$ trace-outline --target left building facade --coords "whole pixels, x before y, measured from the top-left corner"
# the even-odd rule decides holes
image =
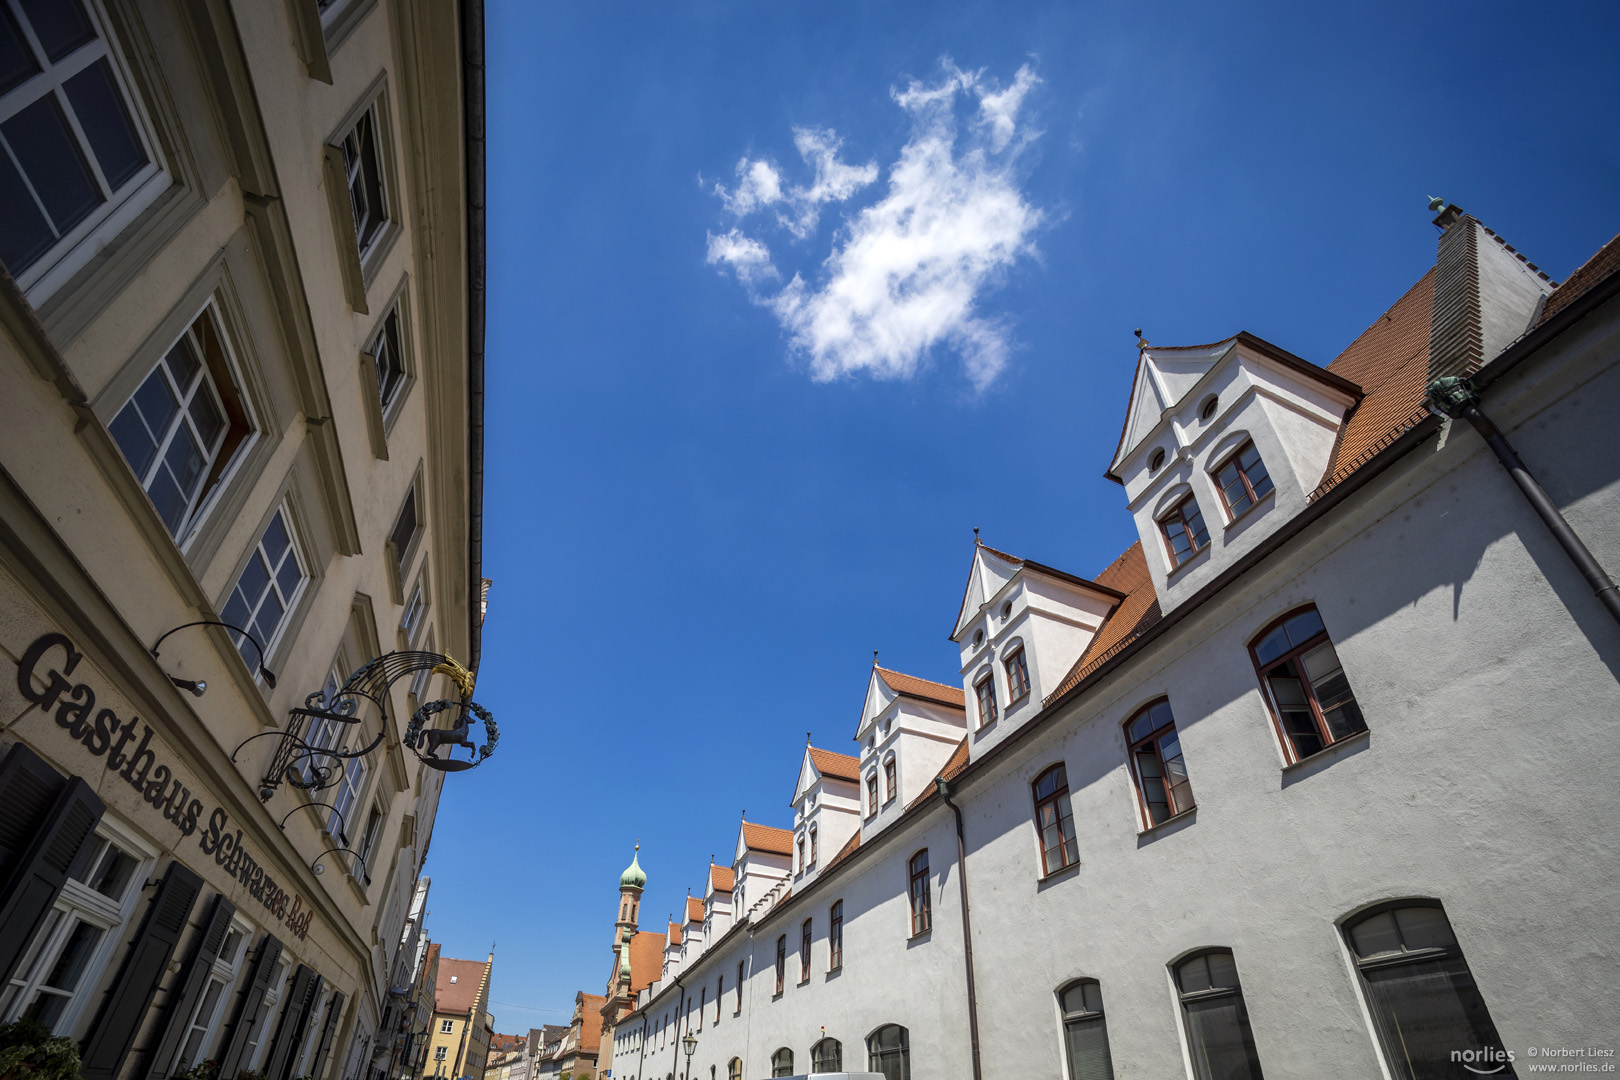
[[[52,5],[3,0],[0,90],[0,402],[0,655],[13,670],[0,676],[0,1022],[29,1017],[80,1044],[84,1080],[261,1074],[271,1080],[382,1080],[397,1063],[399,1018],[419,949],[413,903],[445,776],[412,752],[409,717],[433,699],[465,697],[478,666],[484,591],[481,562],[483,262],[482,3],[411,0],[60,0]],[[401,650],[455,657],[395,681],[359,708],[338,692],[374,658]]]

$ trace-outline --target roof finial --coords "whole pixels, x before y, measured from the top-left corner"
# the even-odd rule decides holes
[[[1432,213],[1438,212],[1445,204],[1446,200],[1442,197],[1430,197],[1428,201],[1428,210]]]
[[[812,741],[812,736],[810,731],[807,731],[806,736],[806,743],[807,747],[811,745]]]
[[[980,528],[975,526],[973,530],[975,537],[975,544],[976,546],[982,543],[980,536]]]
[[[873,666],[874,668],[878,666],[878,658],[879,652],[877,649],[873,649]]]
[[[1150,343],[1147,339],[1143,337],[1143,332],[1141,328],[1136,328],[1134,332],[1139,350],[1146,349]]]

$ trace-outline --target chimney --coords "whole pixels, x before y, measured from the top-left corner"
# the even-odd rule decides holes
[[[1498,355],[1532,325],[1554,283],[1495,234],[1455,204],[1449,204],[1433,220],[1443,231],[1439,241],[1435,272],[1428,370],[1429,381],[1448,375],[1469,376]]]

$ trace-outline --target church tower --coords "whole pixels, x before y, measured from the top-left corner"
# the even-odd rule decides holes
[[[625,931],[629,930],[632,937],[638,924],[640,899],[646,883],[646,875],[639,865],[639,844],[637,842],[632,862],[621,875],[620,884],[621,899],[616,923],[614,944],[615,952],[626,939]]]

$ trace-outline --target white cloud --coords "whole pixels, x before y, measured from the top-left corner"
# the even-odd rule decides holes
[[[744,234],[737,227],[724,234],[708,234],[707,264],[728,266],[744,284],[751,286],[765,278],[779,278],[779,273],[771,261],[769,251],[763,243]]]
[[[756,300],[774,313],[818,381],[865,371],[878,378],[908,378],[915,374],[938,345],[957,352],[974,387],[986,388],[1005,367],[1012,347],[1005,324],[982,310],[983,297],[1006,270],[1034,251],[1033,237],[1045,217],[1023,197],[1014,167],[1018,151],[1039,134],[1019,119],[1021,105],[1039,80],[1025,65],[1005,88],[977,72],[964,72],[946,59],[943,78],[933,85],[914,81],[891,97],[913,117],[912,133],[889,171],[887,193],[845,222],[813,283],[798,274],[771,296],[754,292],[755,285],[778,274],[763,243],[732,232],[709,238],[709,262],[730,264]],[[816,175],[809,187],[781,186],[777,223],[801,240],[814,230],[820,206],[845,201],[877,178],[876,165],[856,167],[839,162],[840,139],[829,129],[796,128],[795,144]],[[736,193],[715,185],[728,210],[740,217],[766,204],[756,198],[739,212],[744,186],[756,163],[744,160]],[[958,106],[978,104],[966,134],[959,130]],[[744,275],[743,266],[770,268]]]
[[[736,167],[737,184],[733,190],[717,182],[712,189],[728,211],[739,219],[768,207],[776,207],[776,222],[799,239],[806,239],[817,227],[821,206],[831,202],[842,202],[878,178],[877,164],[850,165],[837,159],[843,141],[830,129],[794,127],[794,143],[802,158],[814,171],[810,186],[783,186],[781,172],[774,163],[764,159],[741,158]]]

